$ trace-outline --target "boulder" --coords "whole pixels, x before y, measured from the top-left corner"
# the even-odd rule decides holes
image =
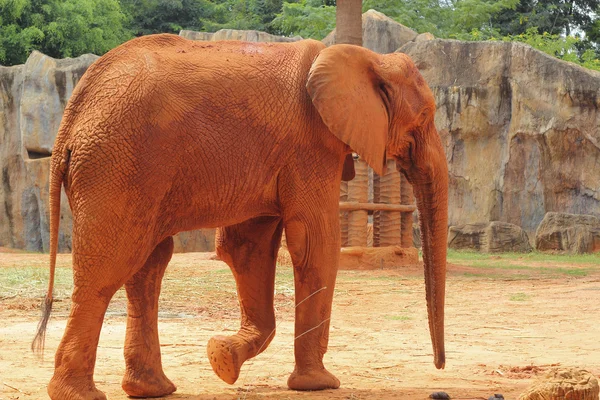
[[[0,246],[14,247],[31,251],[47,251],[49,244],[49,208],[48,193],[50,156],[65,105],[69,98],[75,85],[88,67],[98,58],[92,55],[56,60],[34,50],[25,64],[12,67],[0,67],[0,107],[3,111],[0,126],[0,168],[2,172],[2,184],[0,188],[0,201],[3,205],[0,212]],[[70,251],[72,222],[67,199],[63,190],[61,205],[61,224],[59,232],[59,251]]]
[[[576,368],[555,367],[538,380],[527,390],[519,396],[519,400],[598,400],[600,391],[597,378],[587,370]]]
[[[564,213],[548,212],[537,229],[535,240],[536,249],[542,251],[552,250],[578,254],[585,253],[590,253],[600,251],[600,217],[589,215],[579,215]]]
[[[456,226],[450,226],[448,236],[448,247],[453,249],[460,250],[464,249],[480,251],[486,253],[509,252],[528,252],[532,251],[527,234],[518,226],[504,222],[494,221],[489,223],[467,224]]]
[[[253,30],[222,29],[214,33],[193,31],[187,30],[181,30],[179,35],[187,39],[194,40],[207,41],[230,40],[234,40],[254,42],[292,42],[302,40],[301,36],[287,37],[274,35],[259,31]]]
[[[473,221],[501,221],[521,226],[531,238],[547,212],[600,215],[600,174],[594,173],[600,163],[600,73],[558,60],[523,44],[498,42],[466,42],[434,39],[428,34],[418,35],[380,13],[371,10],[363,14],[363,32],[365,46],[382,53],[392,52],[402,45],[401,51],[411,56],[432,89],[437,102],[436,123],[446,150],[450,176],[449,207],[449,226],[463,225]],[[48,158],[64,106],[79,77],[96,56],[88,55],[74,59],[54,60],[35,51],[25,65],[0,68],[0,180],[0,245],[36,251],[47,251],[48,233],[47,184]],[[202,40],[231,39],[271,41],[276,40],[297,40],[301,38],[284,38],[253,31],[222,30],[214,34],[182,31],[181,36]],[[70,235],[68,204],[63,199],[60,244],[61,251],[69,251]],[[206,243],[208,239],[200,237],[196,240],[184,239],[182,243]]]
[[[597,171],[600,164],[600,73],[551,57],[524,44],[501,42],[468,42],[435,39],[409,42],[399,50],[412,58],[434,93],[437,105],[435,121],[446,151],[450,177],[449,204],[449,226],[455,226],[477,221],[503,221],[522,227],[532,239],[546,212],[557,211],[579,214],[600,214],[600,175]]]
[[[413,235],[413,246],[416,248],[420,248],[422,247],[421,236],[420,227],[418,223],[413,223],[412,227]]]
[[[180,232],[173,237],[174,241],[174,253],[197,252],[213,252],[215,249],[215,237],[216,229],[200,229],[198,230]]]
[[[86,70],[98,57],[90,54],[58,60],[34,51],[25,64],[11,67],[0,67],[0,128],[0,246],[22,249],[37,252],[47,252],[49,248],[49,180],[50,157],[65,106],[75,86]],[[214,230],[209,229],[180,233],[174,238],[176,252],[214,251]],[[67,252],[71,250],[72,217],[66,196],[63,189],[61,199],[61,217],[59,231],[59,252]]]
[[[383,54],[392,53],[398,49],[403,45],[417,38],[418,33],[375,10],[369,10],[362,14],[363,42],[363,46],[373,51]],[[335,29],[321,41],[328,46],[335,43]]]
[[[435,39],[434,35],[428,32],[417,35],[414,39],[414,41],[417,42],[433,40]]]

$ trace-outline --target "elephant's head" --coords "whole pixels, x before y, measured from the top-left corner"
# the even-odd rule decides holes
[[[321,51],[312,66],[308,77],[307,88],[315,106],[329,130],[361,156],[380,175],[385,172],[386,156],[394,158],[399,169],[413,186],[419,212],[422,236],[426,291],[430,332],[434,351],[434,362],[437,368],[443,368],[445,364],[444,335],[444,317],[448,194],[448,169],[444,151],[434,123],[435,103],[432,93],[412,61],[407,55],[398,53],[381,55],[360,47],[347,45],[335,45]]]

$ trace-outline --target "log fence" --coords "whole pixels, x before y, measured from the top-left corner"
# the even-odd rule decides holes
[[[412,188],[404,176],[397,171],[394,160],[387,160],[387,173],[381,177],[373,173],[365,162],[359,158],[354,161],[356,176],[351,182],[342,182],[340,194],[340,222],[342,237],[342,247],[357,246],[365,247],[369,246],[378,247],[390,246],[413,247],[412,223],[413,219],[413,213],[416,209]]]

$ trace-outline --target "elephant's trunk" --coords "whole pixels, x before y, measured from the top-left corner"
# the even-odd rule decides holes
[[[419,216],[421,232],[427,305],[429,325],[433,348],[435,366],[439,369],[443,369],[445,365],[444,320],[447,238],[448,202],[448,169],[444,151],[438,134],[434,127],[430,127],[423,135],[417,146],[418,159],[414,161],[418,172],[412,178]]]

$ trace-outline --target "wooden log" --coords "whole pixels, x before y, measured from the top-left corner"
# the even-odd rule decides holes
[[[343,248],[344,247],[348,246],[349,219],[349,214],[348,210],[344,210],[340,209],[339,215],[340,215],[341,244]],[[340,197],[339,202],[348,202],[348,182],[342,180],[340,188]]]
[[[414,205],[383,204],[379,203],[370,203],[348,202],[339,202],[340,210],[351,210],[349,211],[357,210],[376,211],[380,210],[385,211],[390,211],[404,213],[411,213],[416,210],[416,206]]]
[[[400,174],[396,169],[396,165],[394,160],[388,158],[387,163],[387,171],[384,175],[380,177],[380,203],[394,205],[401,205],[400,192]],[[401,215],[396,212],[385,210],[380,210],[379,245],[380,247],[399,245],[401,244]]]
[[[368,211],[361,208],[348,209],[348,246],[367,246],[367,235]],[[355,161],[355,170],[356,174],[354,179],[348,183],[348,202],[368,203],[368,166],[364,160],[359,159]]]
[[[401,246],[405,248],[413,247],[413,215],[408,213],[404,214],[401,214]],[[405,205],[409,205],[415,202],[412,185],[411,185],[403,174],[399,174],[401,175],[400,189],[401,197],[401,203]]]
[[[380,247],[381,215],[380,211],[372,211],[373,221],[373,247]],[[373,199],[372,203],[381,203],[380,196],[380,192],[381,184],[379,175],[373,172]]]

